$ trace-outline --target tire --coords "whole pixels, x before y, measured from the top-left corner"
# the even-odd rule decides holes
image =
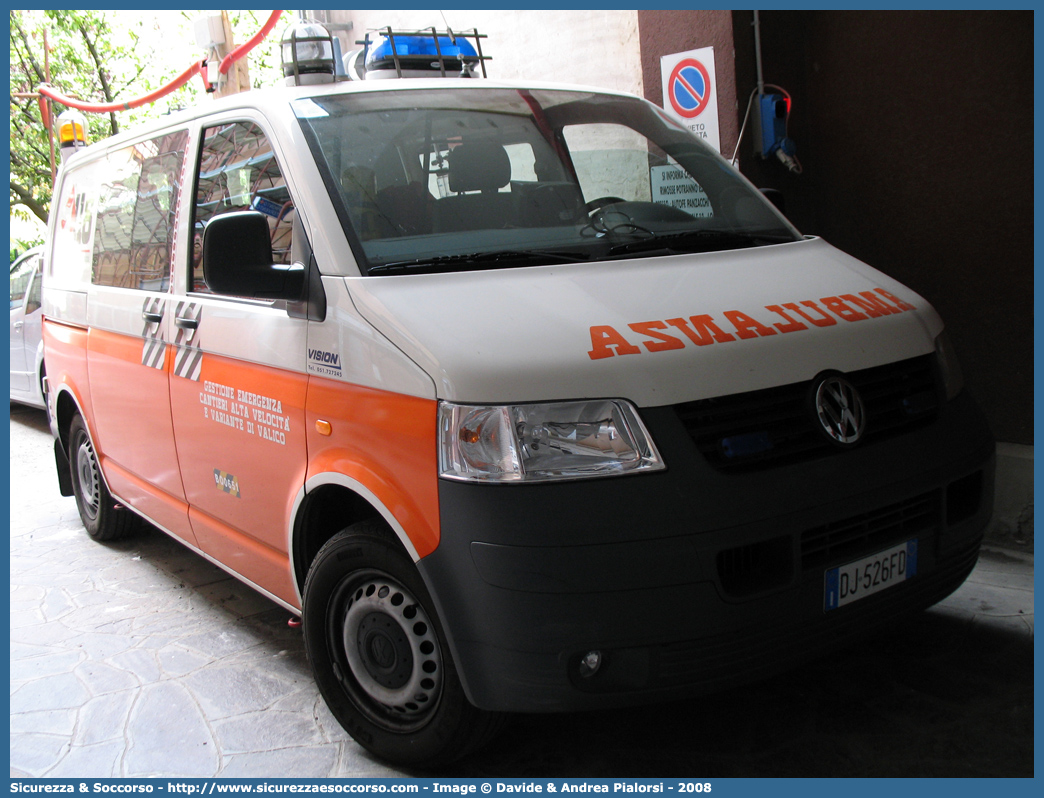
[[[76,414],[70,425],[68,458],[70,463],[73,493],[81,520],[90,537],[98,541],[110,541],[127,537],[140,527],[138,516],[117,504],[108,491],[103,479],[91,439],[81,416]]]
[[[501,728],[502,716],[477,709],[468,702],[455,669],[441,625],[419,573],[398,543],[384,536],[385,528],[376,522],[364,520],[337,534],[321,548],[310,568],[304,587],[302,622],[305,646],[315,680],[329,708],[348,733],[375,756],[396,764],[416,767],[449,763],[484,744]]]

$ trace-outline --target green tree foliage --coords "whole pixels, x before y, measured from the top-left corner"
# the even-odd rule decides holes
[[[45,81],[44,34],[48,42],[50,84],[64,95],[94,103],[130,101],[161,88],[207,55],[194,44],[193,22],[210,11],[104,11],[84,10],[10,11],[10,16],[10,69],[11,91],[10,150],[10,202],[13,215],[31,215],[46,223],[50,207],[52,180],[48,135],[37,98],[17,95],[31,94]],[[106,114],[86,113],[89,142],[98,141],[148,119],[208,100],[202,78],[194,77],[188,84],[155,102],[132,110]],[[279,37],[291,18],[285,15],[276,30],[249,55],[252,86],[272,85],[279,78]],[[242,44],[255,34],[268,18],[267,12],[229,11],[235,44]],[[53,102],[51,111],[56,118],[66,107]]]
[[[105,66],[123,55],[114,44],[109,22],[104,13],[95,11],[55,11],[37,12],[11,10],[10,16],[11,108],[10,131],[11,181],[11,207],[21,206],[46,223],[51,191],[50,145],[37,98],[15,96],[31,93],[50,76],[50,83],[64,93],[93,102],[111,102],[124,91],[133,88],[137,76],[118,78]],[[97,140],[119,132],[120,124],[115,114],[104,115],[92,114],[87,117],[89,140]],[[51,107],[55,115],[66,109],[56,104]],[[49,46],[46,61],[44,51],[45,31]]]
[[[291,12],[284,12],[272,33],[249,53],[249,64],[251,84],[254,89],[258,89],[282,84],[283,76],[281,63],[280,42],[285,31],[295,20]],[[271,12],[246,10],[228,12],[236,46],[244,44],[260,30],[267,21]],[[196,12],[197,16],[206,12]]]

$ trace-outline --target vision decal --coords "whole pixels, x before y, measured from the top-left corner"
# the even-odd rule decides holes
[[[856,322],[907,312],[916,308],[883,289],[823,297],[817,302],[810,300],[769,305],[763,308],[774,315],[766,323],[739,310],[722,311],[725,321],[719,322],[707,314],[627,324],[630,331],[646,337],[639,342],[651,353],[684,348],[688,345],[704,346],[802,331],[836,325],[839,321]],[[644,351],[611,325],[590,326],[591,348],[588,352],[590,359],[597,360],[621,355],[640,354]]]
[[[342,368],[340,354],[319,349],[308,348],[308,356],[307,369],[309,372],[325,376],[331,376],[340,377],[342,374]]]

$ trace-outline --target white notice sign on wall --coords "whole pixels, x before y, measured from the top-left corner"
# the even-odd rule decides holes
[[[709,198],[702,187],[686,172],[678,165],[650,167],[650,178],[653,201],[682,210],[697,218],[712,218],[714,214]]]

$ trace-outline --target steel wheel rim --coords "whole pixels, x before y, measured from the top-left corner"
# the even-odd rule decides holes
[[[435,711],[442,693],[444,664],[435,628],[423,607],[410,590],[390,576],[377,572],[362,572],[347,577],[334,601],[340,609],[334,616],[331,641],[338,643],[334,660],[342,659],[351,676],[341,680],[358,705],[374,722],[398,732],[423,726]]]
[[[98,472],[96,460],[89,438],[84,434],[77,449],[76,462],[80,495],[84,509],[91,518],[96,517],[100,506],[100,478]]]

